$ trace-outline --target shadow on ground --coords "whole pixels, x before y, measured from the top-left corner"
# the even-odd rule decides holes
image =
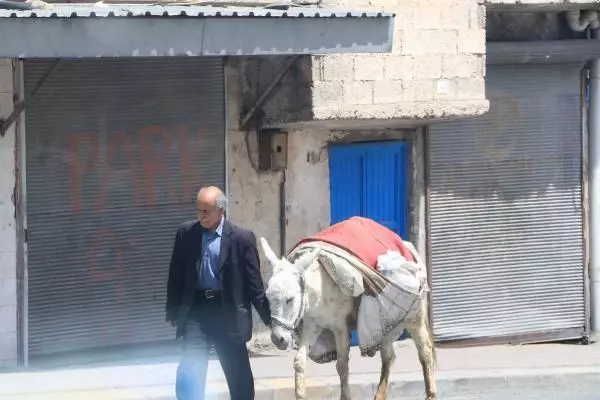
[[[17,372],[47,371],[84,368],[109,367],[178,363],[181,349],[181,341],[172,340],[163,342],[131,346],[117,346],[109,348],[90,349],[90,350],[41,356],[30,357],[28,367],[6,368],[0,368],[0,373]],[[259,357],[267,357],[272,355],[250,351],[250,356],[254,358]],[[210,359],[216,359],[216,355],[212,351]]]

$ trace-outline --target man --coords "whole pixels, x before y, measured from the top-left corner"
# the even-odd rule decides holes
[[[200,400],[204,398],[209,352],[214,346],[225,375],[232,400],[254,400],[254,381],[246,345],[252,335],[252,320],[251,303],[255,307],[264,323],[270,325],[271,315],[259,268],[259,259],[255,235],[251,232],[229,222],[223,217],[227,200],[222,191],[215,187],[204,187],[197,193],[196,208],[197,220],[186,222],[179,227],[175,239],[170,266],[167,286],[166,319],[177,327],[177,338],[183,337],[184,349],[183,356],[177,370],[176,395],[178,400]]]

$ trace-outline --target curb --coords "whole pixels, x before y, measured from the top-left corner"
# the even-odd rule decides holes
[[[481,371],[458,371],[438,372],[437,381],[438,396],[445,396],[458,393],[466,393],[470,392],[479,393],[493,390],[508,389],[512,390],[527,389],[548,390],[569,387],[577,388],[586,387],[600,388],[600,367],[570,367],[568,368],[536,369],[485,370]],[[422,375],[418,374],[400,374],[396,373],[391,376],[388,395],[389,399],[410,398],[425,398],[425,390]],[[277,379],[264,379],[259,381],[260,385],[256,385],[256,400],[265,400],[294,399],[294,390],[293,377]],[[339,381],[337,376],[317,378],[306,378],[306,385],[307,398],[320,400],[339,399]],[[379,374],[350,375],[350,386],[354,399],[372,399],[376,390],[379,379]],[[215,393],[211,400],[221,400],[228,399],[227,389],[221,393]]]
[[[517,391],[521,389],[549,391],[555,388],[568,388],[579,389],[583,387],[600,388],[600,366],[597,367],[572,367],[541,369],[499,369],[475,371],[469,370],[447,371],[439,372],[437,377],[438,395],[442,398],[450,394],[479,393],[494,390],[507,389]],[[109,388],[98,390],[84,390],[16,395],[10,395],[11,400],[138,400],[175,400],[173,385],[124,388]],[[294,388],[293,377],[277,378],[258,379],[255,384],[256,395],[254,400],[294,400]],[[388,398],[392,399],[405,398],[424,398],[424,384],[421,374],[394,373],[391,377]],[[307,398],[317,400],[339,399],[339,381],[337,376],[306,378],[306,388]],[[379,380],[379,374],[350,375],[350,385],[354,400],[372,399]],[[224,381],[207,382],[207,400],[229,400],[227,385]],[[0,396],[0,400],[8,400],[9,397]]]

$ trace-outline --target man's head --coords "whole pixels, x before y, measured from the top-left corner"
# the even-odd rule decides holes
[[[218,188],[213,186],[204,187],[199,190],[196,200],[196,216],[202,227],[209,230],[215,230],[218,226],[224,214],[227,202],[227,199],[223,192]]]

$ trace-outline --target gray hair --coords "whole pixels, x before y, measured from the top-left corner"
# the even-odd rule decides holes
[[[215,206],[220,209],[224,211],[226,209],[228,201],[227,197],[223,194],[221,195],[219,195],[215,201]]]

